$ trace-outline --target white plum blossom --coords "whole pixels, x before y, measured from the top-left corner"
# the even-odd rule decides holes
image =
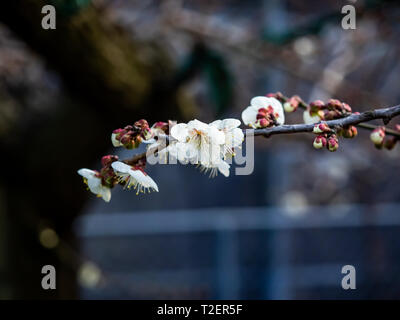
[[[243,131],[239,127],[241,123],[238,119],[229,118],[222,120],[217,120],[209,124],[213,126],[224,132],[225,136],[225,142],[223,146],[222,152],[224,160],[228,156],[234,156],[234,148],[240,147],[243,142],[244,138]]]
[[[260,119],[257,115],[264,114],[262,115],[272,114],[274,117],[278,125],[282,125],[285,121],[285,117],[283,107],[280,101],[275,98],[271,97],[258,96],[251,99],[250,105],[242,113],[242,119],[245,125],[247,125],[253,128],[257,128],[269,126],[271,124],[270,121],[265,120],[266,124],[260,124]]]
[[[220,161],[221,150],[225,142],[225,133],[214,126],[209,125],[198,120],[193,120],[188,123],[179,123],[171,128],[171,137],[177,141],[170,150],[172,153],[176,153],[177,158],[181,160],[193,160],[205,166],[212,166]]]
[[[98,176],[98,172],[89,169],[83,168],[79,170],[78,169],[78,174],[82,176],[90,191],[95,194],[99,197],[102,197],[104,201],[109,202],[111,198],[111,191],[109,187],[103,185],[102,182],[101,178]]]
[[[114,171],[118,178],[118,182],[124,182],[126,188],[130,189],[132,187],[137,190],[136,194],[139,194],[141,192],[145,193],[147,191],[151,192],[151,188],[152,189],[158,192],[158,187],[154,180],[140,169],[135,169],[131,166],[119,161],[115,161],[111,165]]]

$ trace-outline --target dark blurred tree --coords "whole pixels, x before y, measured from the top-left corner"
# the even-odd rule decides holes
[[[0,20],[44,59],[48,65],[60,74],[66,87],[73,98],[62,101],[55,111],[34,119],[18,123],[0,142],[2,153],[0,179],[6,197],[7,265],[6,277],[12,298],[77,298],[76,261],[71,260],[67,250],[49,250],[41,246],[37,234],[43,226],[51,226],[69,247],[79,249],[72,226],[88,197],[76,170],[82,167],[95,167],[99,165],[99,155],[105,154],[110,146],[109,135],[112,130],[140,118],[151,120],[165,120],[169,117],[182,120],[184,108],[178,102],[178,88],[181,83],[174,78],[174,68],[164,50],[157,42],[149,43],[134,42],[125,31],[109,22],[105,12],[87,3],[57,16],[57,30],[42,30],[41,25],[41,7],[49,2],[40,0],[0,1]],[[41,289],[41,267],[47,264],[55,265],[57,272],[57,291]],[[55,1],[56,8],[62,10],[62,5],[72,1]]]

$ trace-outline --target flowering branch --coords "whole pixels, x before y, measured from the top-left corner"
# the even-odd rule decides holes
[[[123,147],[127,149],[135,149],[142,143],[147,143],[147,151],[143,153],[134,155],[130,159],[120,160],[116,155],[107,155],[102,158],[102,167],[100,171],[96,171],[84,168],[77,171],[82,176],[90,191],[108,202],[111,198],[111,189],[118,184],[128,189],[132,187],[138,192],[158,191],[158,187],[154,180],[144,171],[149,154],[157,155],[162,157],[168,155],[184,164],[192,163],[199,165],[202,172],[210,172],[210,176],[214,176],[219,172],[228,178],[230,171],[230,165],[227,160],[235,156],[235,149],[240,147],[249,131],[240,129],[241,121],[237,119],[231,119],[217,120],[208,124],[195,119],[187,123],[157,122],[150,127],[147,121],[143,119],[125,127],[114,130],[111,136],[111,140],[114,147]],[[381,118],[386,126],[393,117],[400,115],[400,105],[392,107],[363,112],[353,112],[349,105],[336,99],[330,99],[327,103],[317,100],[307,104],[298,96],[287,98],[278,92],[262,96],[254,97],[241,115],[243,123],[251,128],[251,136],[262,136],[267,138],[276,134],[285,134],[307,132],[311,132],[317,135],[314,139],[313,145],[315,149],[325,148],[332,152],[336,151],[339,146],[339,137],[350,138],[357,136],[357,126],[372,130],[370,138],[377,148],[392,149],[400,138],[400,125],[396,124],[396,130],[387,129],[383,126],[374,126],[365,122]],[[306,110],[303,112],[304,124],[285,125],[285,113],[295,112],[299,107]],[[385,138],[386,134],[393,135],[390,139]]]

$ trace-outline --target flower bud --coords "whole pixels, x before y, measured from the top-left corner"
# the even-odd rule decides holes
[[[343,110],[348,113],[352,113],[352,110],[350,106],[346,103],[342,103]]]
[[[336,111],[330,110],[332,111],[326,110],[325,109],[324,116],[325,120],[331,120],[336,119],[341,117],[341,114]]]
[[[339,100],[335,99],[330,99],[327,104],[328,109],[331,110],[342,110],[343,105],[342,104]]]
[[[331,131],[330,127],[324,122],[322,122],[314,125],[313,132],[314,133],[318,134],[323,133],[329,132]]]
[[[120,141],[123,146],[127,149],[132,149],[133,147],[133,139],[131,133],[133,132],[131,131],[126,133],[121,137]]]
[[[117,161],[118,161],[118,156],[112,155],[105,155],[107,156],[103,156],[101,160],[101,163],[103,167],[106,167],[110,166],[112,162]]]
[[[296,111],[298,107],[300,100],[301,99],[297,96],[294,96],[289,99],[283,104],[284,110],[289,113],[292,112]]]
[[[394,136],[384,140],[384,147],[388,150],[392,150],[395,146],[397,141],[397,137],[394,137]]]
[[[379,127],[375,129],[374,129],[371,134],[370,137],[371,141],[378,147],[381,147],[385,136],[385,128],[383,127]]]
[[[152,133],[147,121],[144,119],[143,119],[136,121],[134,124],[135,127],[138,128],[140,134],[143,139],[146,140],[150,139],[152,137]]]
[[[260,118],[265,117],[267,115],[268,111],[266,108],[260,108],[259,110],[258,108],[258,112],[257,116],[261,115],[260,116]]]
[[[346,138],[355,138],[353,137],[357,136],[357,128],[355,126],[351,126],[347,128],[343,128],[342,132],[341,132],[343,137]]]
[[[318,136],[314,139],[313,146],[315,149],[320,149],[326,146],[327,144],[327,140],[325,136],[321,135]]]
[[[162,130],[165,133],[167,133],[168,129],[168,124],[169,123],[160,121],[155,123],[154,123],[152,127],[154,129]]]
[[[325,107],[325,103],[321,100],[318,100],[311,102],[309,105],[311,109],[312,112],[317,112],[319,110],[323,109]]]
[[[328,150],[332,152],[333,152],[337,150],[339,146],[338,140],[336,136],[334,135],[332,135],[332,136],[328,138],[328,144],[327,142]]]
[[[266,94],[266,97],[270,97],[275,98],[281,102],[281,103],[285,100],[281,92],[278,92],[274,93],[270,93]]]
[[[352,132],[352,136],[353,138],[357,136],[358,135],[358,131],[356,127],[355,126],[351,126],[350,128]]]
[[[265,118],[261,118],[263,119],[259,119],[257,122],[258,127],[261,128],[265,128],[269,126],[270,124],[270,122]]]
[[[399,131],[400,131],[400,124],[396,124],[395,127],[396,130]]]

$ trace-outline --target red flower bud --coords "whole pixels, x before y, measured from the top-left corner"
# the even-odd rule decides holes
[[[165,132],[166,134],[168,130],[168,124],[167,122],[163,122],[159,121],[159,122],[154,123],[152,128],[157,129],[159,129]]]
[[[353,137],[357,136],[357,128],[355,126],[351,126],[347,128],[343,128],[342,132],[342,136],[346,138],[355,138]]]
[[[346,103],[342,103],[342,106],[345,112],[346,111],[348,113],[352,113],[352,110],[350,106]]]
[[[314,125],[313,132],[317,134],[322,133],[330,132],[331,130],[329,126],[324,122],[322,122]]]
[[[317,149],[320,149],[326,146],[327,144],[327,140],[325,136],[321,135],[320,135],[315,138],[313,143],[313,147]]]
[[[283,104],[284,110],[289,113],[292,112],[296,111],[298,107],[300,100],[301,99],[297,96],[294,96],[289,99],[288,100],[288,101]]]
[[[107,156],[103,156],[101,160],[101,163],[103,167],[106,167],[110,166],[112,162],[117,161],[118,161],[118,156],[112,155],[105,155]]]
[[[370,137],[371,141],[378,147],[382,147],[383,142],[385,135],[385,127],[379,127],[375,129],[374,129],[371,134]]]
[[[311,111],[312,112],[317,112],[325,107],[325,103],[324,102],[320,100],[315,100],[317,101],[314,101],[309,104]]]
[[[328,109],[331,110],[342,110],[343,105],[342,104],[339,100],[335,99],[330,99],[327,104]]]
[[[388,150],[392,150],[395,146],[397,141],[397,137],[392,136],[392,137],[389,138],[384,140],[384,147]]]
[[[259,119],[258,124],[259,127],[261,128],[265,128],[269,126],[270,124],[270,122],[265,118],[261,118],[263,119]]]
[[[334,135],[332,135],[332,136],[328,138],[328,145],[327,143],[328,149],[329,151],[333,152],[337,150],[339,146],[338,140],[336,136]]]

